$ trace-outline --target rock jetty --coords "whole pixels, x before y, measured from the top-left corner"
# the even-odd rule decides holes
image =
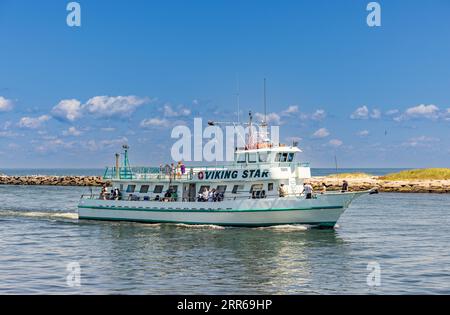
[[[44,175],[22,176],[10,176],[2,175],[0,178],[0,185],[37,185],[60,186],[102,186],[105,182],[102,177],[90,176],[50,176]]]
[[[349,183],[349,189],[352,191],[358,191],[367,190],[372,188],[376,188],[381,192],[414,193],[450,193],[450,180],[385,180],[375,177],[347,178],[319,177],[314,177],[308,180],[316,191],[320,191],[323,183],[328,186],[327,190],[331,191],[336,190],[340,190],[344,179]],[[0,175],[0,185],[37,185],[60,186],[84,186],[99,187],[105,184],[111,184],[101,177],[91,176],[48,176],[44,175],[24,176],[12,176]]]
[[[413,193],[450,193],[450,180],[384,180],[379,177],[373,176],[375,177],[349,178],[317,177],[313,177],[309,181],[315,190],[320,190],[323,182],[328,186],[328,190],[340,190],[345,179],[349,185],[349,190],[358,191],[367,190],[373,188],[377,188],[379,192]]]

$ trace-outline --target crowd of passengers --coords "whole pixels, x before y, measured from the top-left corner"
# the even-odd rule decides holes
[[[200,192],[197,197],[197,201],[200,202],[220,202],[224,200],[224,193],[222,192],[220,192],[213,188],[211,189],[206,188],[208,187],[204,187],[203,190],[203,192]]]
[[[137,195],[130,194],[125,200],[121,191],[117,188],[115,188],[109,192],[107,187],[108,186],[104,185],[100,195],[100,199],[105,200],[120,200],[137,201],[142,200]],[[199,202],[220,202],[224,200],[224,193],[220,192],[213,188],[209,189],[205,187],[202,192],[198,193],[197,200]],[[166,192],[163,197],[156,195],[153,201],[170,202],[178,201],[178,195],[175,189],[169,188]],[[143,199],[145,201],[150,201],[150,196],[144,196]]]

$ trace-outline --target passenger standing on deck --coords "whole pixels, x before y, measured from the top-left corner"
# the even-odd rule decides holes
[[[214,202],[215,189],[211,189],[208,193],[208,202]]]
[[[102,188],[101,194],[100,196],[102,200],[106,200],[107,194],[108,190],[107,192],[107,187],[105,183]]]
[[[181,161],[179,161],[176,166],[176,175],[178,179],[181,179]]]
[[[185,167],[184,163],[180,162],[181,164],[180,168],[181,172],[182,177],[186,172],[186,165]]]
[[[306,196],[306,199],[312,199],[313,188],[310,183],[306,183],[304,186],[304,192]]]
[[[287,195],[287,190],[284,184],[281,184],[279,187],[278,192],[279,190],[279,196],[282,197],[286,197]]]
[[[209,192],[207,187],[204,187],[202,194],[202,200],[206,202],[207,201],[208,201]]]
[[[173,179],[171,178],[175,179],[175,173],[176,175],[175,170],[175,168],[174,163],[171,163],[170,170],[170,179]]]
[[[348,183],[345,179],[343,182],[342,188],[342,192],[347,192],[348,190]]]

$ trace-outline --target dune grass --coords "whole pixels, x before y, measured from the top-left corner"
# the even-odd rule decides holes
[[[372,177],[374,176],[366,173],[357,172],[355,173],[347,173],[331,174],[326,177],[329,178],[339,178],[344,179],[361,178],[365,178]]]
[[[388,174],[384,176],[380,177],[380,179],[385,180],[445,180],[450,179],[450,168],[430,168],[428,169],[419,169],[402,171],[397,173]]]

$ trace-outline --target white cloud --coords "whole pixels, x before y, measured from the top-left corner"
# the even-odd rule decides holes
[[[262,121],[266,118],[266,123],[270,124],[274,124],[279,125],[281,122],[281,118],[278,114],[274,113],[268,113],[266,117],[265,118],[265,115],[261,113],[255,113],[256,120],[261,122]]]
[[[81,117],[82,115],[82,109],[80,101],[79,101],[75,99],[66,99],[68,100],[63,100],[58,103],[52,110],[51,113],[53,117],[62,119],[70,121],[74,121]]]
[[[5,98],[1,96],[0,97],[0,112],[2,112],[11,111],[13,108],[13,101]]]
[[[154,118],[148,118],[150,119],[145,119],[141,121],[140,125],[142,128],[161,127],[167,127],[169,124],[168,120],[164,119]]]
[[[374,109],[370,112],[369,108],[365,105],[358,108],[351,114],[350,118],[356,120],[366,120],[370,118],[373,119],[380,119],[382,114],[380,110],[378,109]]]
[[[32,129],[36,129],[40,128],[43,124],[49,120],[51,118],[47,115],[42,115],[42,116],[34,118],[32,117],[23,117],[19,122],[19,127],[24,128]]]
[[[299,107],[296,105],[293,105],[289,106],[286,110],[282,111],[281,115],[286,116],[300,112],[299,111]]]
[[[412,118],[419,118],[421,117],[434,119],[438,117],[439,108],[435,105],[431,104],[427,105],[422,104],[415,107],[408,108],[405,112],[405,115]]]
[[[313,137],[318,138],[324,138],[329,136],[330,135],[329,131],[325,128],[322,128],[318,129],[315,133],[314,131]]]
[[[440,118],[445,118],[445,114],[440,112],[439,108],[435,105],[431,104],[430,105],[420,104],[420,105],[413,107],[408,108],[405,112],[393,118],[394,121],[399,122],[411,119],[430,119],[434,120]]]
[[[365,137],[369,135],[371,133],[367,130],[364,130],[360,131],[356,134],[361,137]]]
[[[83,105],[83,109],[84,109],[89,113],[99,117],[106,117],[123,116],[127,117],[131,115],[138,107],[150,101],[146,98],[141,98],[134,96],[118,96],[114,97],[104,96],[97,96],[90,99]]]
[[[35,150],[40,153],[45,153],[51,151],[55,151],[59,149],[59,148],[70,149],[74,147],[75,143],[76,142],[66,142],[60,139],[56,138],[53,139],[45,142],[35,147]]]
[[[10,130],[6,130],[4,131],[0,131],[0,137],[16,137],[20,135]]]
[[[317,110],[313,113],[311,118],[314,120],[320,121],[326,118],[326,114],[325,110],[319,109]]]
[[[353,119],[368,119],[369,117],[369,111],[368,107],[364,105],[364,106],[358,108],[351,114],[350,118]]]
[[[389,116],[395,115],[399,113],[399,110],[397,109],[391,109],[393,110],[389,110],[385,113],[388,117]]]
[[[128,139],[125,137],[121,137],[123,138],[108,140],[104,140],[100,141],[100,148],[105,148],[116,147],[124,145],[128,143]]]
[[[444,113],[443,115],[444,119],[444,120],[449,121],[450,119],[450,108],[448,108]]]
[[[164,116],[167,117],[173,117],[188,116],[191,114],[191,110],[182,106],[179,106],[177,110],[173,110],[170,104],[165,104],[163,110],[164,108]]]
[[[68,129],[68,130],[63,131],[63,135],[66,136],[79,136],[83,133],[75,127],[71,127],[69,128]]]
[[[119,147],[128,143],[128,139],[125,137],[121,137],[123,138],[107,140],[102,140],[100,141],[92,139],[87,141],[81,142],[80,141],[80,146],[81,146],[90,151],[96,151],[104,149],[111,148]]]
[[[440,141],[440,139],[434,137],[424,136],[418,136],[420,137],[415,137],[411,138],[407,141],[402,144],[403,146],[412,147],[430,147],[432,143],[435,143]]]
[[[377,109],[373,109],[370,115],[371,118],[374,119],[380,119],[381,117],[381,111]]]
[[[339,147],[343,145],[343,141],[342,141],[338,139],[333,139],[329,141],[329,145],[336,148]]]
[[[12,122],[10,121],[6,121],[0,128],[4,130],[8,130],[12,125]]]

